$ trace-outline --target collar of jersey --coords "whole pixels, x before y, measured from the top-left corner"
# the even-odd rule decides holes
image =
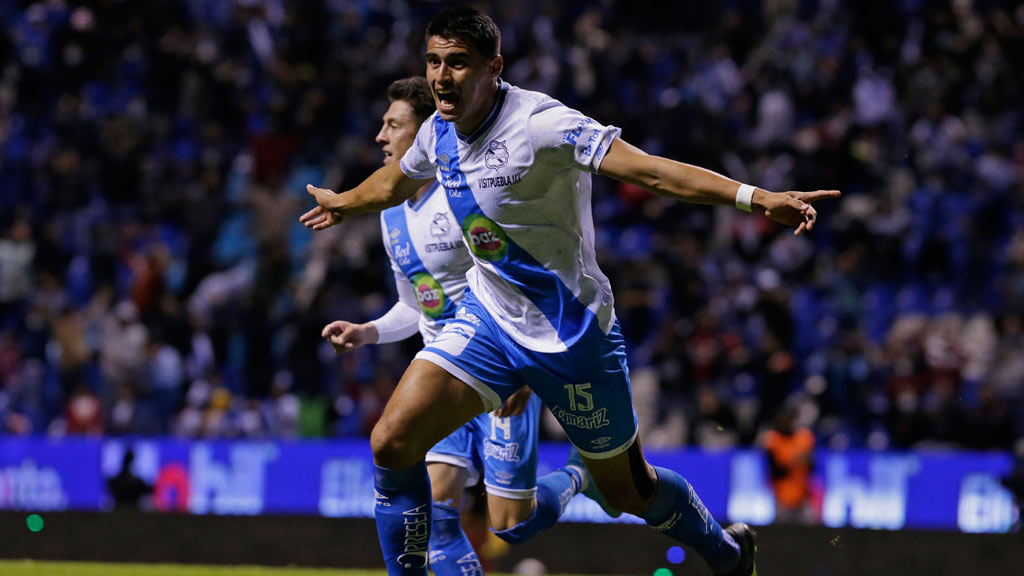
[[[415,201],[411,198],[407,201],[409,208],[415,212],[419,210],[432,195],[438,186],[438,182],[435,179],[420,198]]]
[[[488,115],[472,134],[468,135],[463,134],[456,129],[455,133],[458,138],[467,144],[472,144],[491,127],[497,118],[501,110],[505,96],[510,88],[510,85],[499,78],[499,91],[495,103]]]

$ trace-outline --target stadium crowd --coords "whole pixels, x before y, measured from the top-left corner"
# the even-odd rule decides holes
[[[708,167],[771,190],[839,188],[845,197],[822,210],[814,233],[797,238],[763,218],[728,209],[673,204],[635,188],[595,177],[594,212],[600,261],[617,293],[616,307],[629,348],[635,399],[646,445],[750,446],[785,408],[826,447],[1024,449],[1024,117],[1024,3],[989,0],[928,1],[738,0],[710,3],[598,2],[478,2],[502,26],[506,81],[546,92],[623,132],[623,138],[653,153]],[[423,27],[438,3],[395,0],[281,0],[96,2],[0,0],[0,434],[167,434],[191,437],[366,436],[418,343],[414,340],[338,356],[319,337],[321,326],[336,318],[369,320],[389,307],[395,296],[375,214],[314,236],[296,221],[313,204],[303,188],[308,181],[344,191],[382,163],[374,140],[391,80],[423,72]]]

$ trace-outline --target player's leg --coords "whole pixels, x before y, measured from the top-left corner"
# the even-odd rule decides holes
[[[425,576],[432,512],[430,487],[423,455],[440,440],[481,412],[495,410],[519,385],[506,353],[502,334],[496,326],[483,322],[472,294],[467,293],[454,319],[449,321],[435,339],[418,353],[389,402],[371,436],[371,442],[377,467],[375,477],[378,491],[384,497],[378,499],[375,509],[389,576],[404,575]]]
[[[375,463],[379,466],[395,469],[403,469],[423,462],[425,455],[430,448],[484,410],[484,404],[478,392],[465,384],[434,363],[415,358],[406,371],[385,407],[380,419],[372,430],[370,441]]]
[[[536,475],[537,465],[537,436],[541,407],[540,399],[533,394],[523,413],[517,416],[501,418],[491,414],[478,416],[472,425],[485,422],[482,426],[476,426],[483,455],[485,485],[487,490],[489,521],[496,535],[513,545],[523,543],[538,533],[551,527],[563,513],[567,504],[581,489],[585,469],[578,467],[560,468],[538,479]]]
[[[741,555],[741,549],[731,533],[722,530],[685,478],[668,469],[651,466],[646,460],[636,436],[636,419],[633,410],[623,343],[617,326],[607,335],[594,332],[562,354],[532,354],[530,358],[537,364],[534,369],[550,376],[546,379],[540,374],[533,376],[539,381],[534,388],[550,408],[580,453],[597,487],[610,506],[640,517],[657,530],[697,550],[705,559],[715,574],[732,574],[753,552]],[[749,572],[735,572],[747,576]]]
[[[563,514],[568,503],[580,490],[584,471],[565,467],[554,471],[537,480],[536,495],[530,498],[510,498],[489,492],[487,496],[489,520],[492,528],[496,535],[511,544],[522,544],[537,534],[553,526]]]
[[[435,445],[428,453],[426,458],[433,498],[431,533],[429,543],[430,568],[438,576],[474,576],[483,574],[482,566],[469,540],[461,526],[460,517],[465,486],[475,482],[471,477],[478,477],[477,467],[473,463],[472,435],[467,424]]]
[[[604,499],[589,473],[578,450],[574,445],[570,445],[570,451],[567,466],[573,466],[583,471],[583,487],[580,492],[590,499],[596,502],[606,515],[612,518],[619,518],[623,512],[613,507]]]
[[[428,475],[431,482],[432,498],[435,503],[442,503],[461,511],[464,491],[471,474],[467,468],[442,462],[432,461],[428,458],[427,463]]]
[[[371,446],[375,463],[375,513],[381,545],[389,575],[426,575],[432,511],[431,487],[424,459],[427,450],[483,410],[485,405],[477,392],[435,364],[424,360],[414,360],[399,383],[371,434]]]
[[[741,547],[735,536],[723,530],[704,505],[693,488],[684,477],[669,469],[650,465],[644,457],[639,439],[627,451],[607,459],[582,458],[595,484],[611,506],[640,517],[656,530],[694,548],[705,560],[715,574],[731,574],[741,560]],[[737,572],[747,576],[749,571]]]
[[[487,511],[489,523],[493,531],[500,537],[507,531],[529,518],[534,512],[536,505],[535,496],[524,498],[509,498],[491,493],[487,493]]]
[[[589,458],[581,454],[580,456],[598,490],[605,498],[608,504],[619,510],[640,516],[647,510],[653,498],[658,479],[656,471],[643,457],[639,438],[625,452],[606,458]]]

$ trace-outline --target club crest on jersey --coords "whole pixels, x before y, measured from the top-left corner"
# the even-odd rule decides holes
[[[507,164],[509,157],[508,151],[504,141],[493,140],[488,144],[488,148],[485,154],[485,166],[496,170],[503,167]]]
[[[465,219],[462,226],[467,242],[473,254],[482,259],[490,261],[498,261],[504,258],[508,250],[508,238],[503,229],[496,223],[482,214],[474,214]]]
[[[419,305],[423,312],[429,317],[435,319],[441,316],[444,311],[446,299],[440,283],[427,273],[420,273],[415,275],[412,279],[415,294]]]
[[[436,212],[430,226],[430,235],[436,238],[440,238],[446,236],[450,232],[451,226],[447,213],[443,212]]]

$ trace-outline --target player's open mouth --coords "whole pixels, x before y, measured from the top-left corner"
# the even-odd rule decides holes
[[[437,103],[439,111],[444,112],[449,112],[455,109],[459,99],[457,94],[454,92],[446,90],[436,90],[437,98]]]

